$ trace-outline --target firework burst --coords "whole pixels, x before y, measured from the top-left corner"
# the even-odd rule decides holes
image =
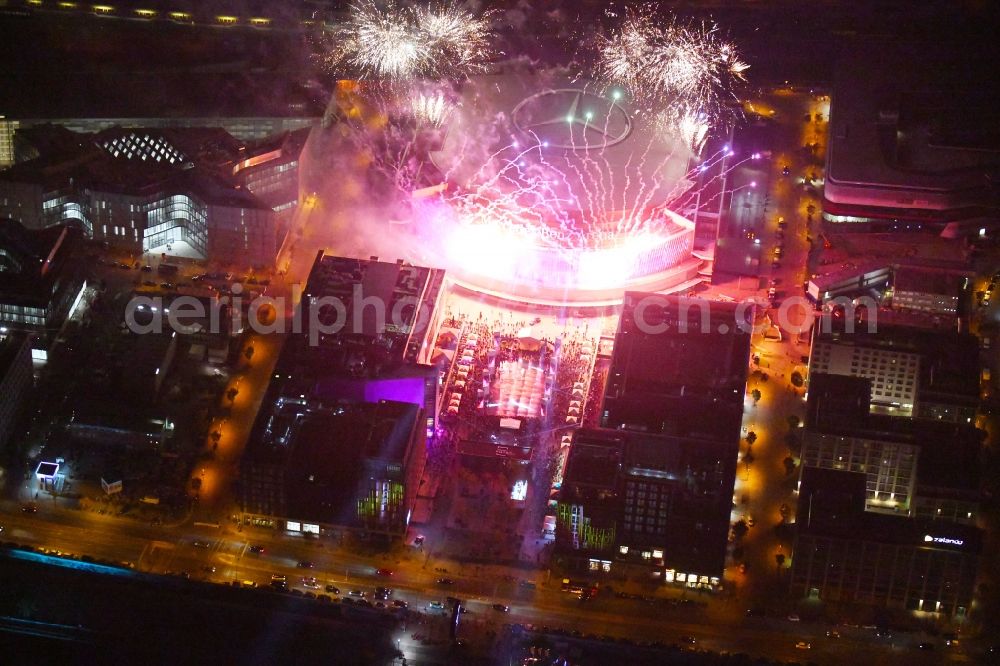
[[[683,24],[674,19],[665,22],[653,21],[653,11],[646,9],[628,13],[620,28],[599,44],[598,71],[602,79],[610,85],[623,85],[629,88],[636,99],[653,113],[664,117],[666,126],[687,130],[692,124],[725,125],[733,119],[736,96],[735,87],[743,78],[748,65],[741,60],[735,47],[721,38],[716,24]]]
[[[325,64],[333,71],[362,79],[399,84],[420,78],[460,80],[485,68],[493,54],[491,43],[490,14],[474,15],[452,0],[419,7],[394,1],[359,0],[351,6],[349,19],[328,34],[331,46],[324,58]]]

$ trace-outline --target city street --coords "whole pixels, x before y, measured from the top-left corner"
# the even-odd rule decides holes
[[[559,591],[558,581],[546,581],[543,571],[530,579],[538,583],[535,591],[522,588],[517,581],[528,580],[525,571],[494,566],[479,568],[426,558],[425,553],[411,550],[391,558],[345,552],[331,542],[284,536],[271,531],[250,529],[238,534],[235,529],[192,526],[173,528],[147,525],[132,520],[41,506],[37,514],[21,514],[13,504],[6,502],[4,522],[6,540],[117,562],[132,563],[139,571],[186,573],[193,579],[222,583],[251,581],[264,588],[276,572],[287,576],[290,588],[309,591],[299,583],[304,576],[315,576],[319,585],[335,584],[343,596],[355,588],[371,596],[374,587],[381,585],[394,589],[393,597],[408,601],[411,610],[423,610],[433,617],[444,617],[427,605],[454,595],[467,601],[471,613],[464,618],[467,625],[476,621],[495,628],[506,622],[519,622],[590,633],[669,643],[684,635],[695,636],[701,648],[758,654],[787,659],[797,658],[796,641],[811,642],[810,660],[822,664],[839,664],[854,649],[879,650],[880,663],[897,664],[939,663],[910,648],[893,647],[868,631],[841,631],[844,639],[826,639],[826,626],[775,619],[742,618],[731,600],[722,600],[719,612],[711,604],[705,609],[623,600],[604,595],[582,604],[577,598]],[[443,586],[435,582],[443,573],[434,569],[444,569],[454,584]],[[496,602],[510,605],[510,614],[500,614],[490,608]],[[394,574],[388,578],[375,574],[378,567],[390,568]],[[316,567],[307,570],[296,565],[301,561],[312,561]],[[251,553],[249,545],[264,546],[264,554]],[[697,596],[695,602],[708,601],[708,597]],[[959,653],[946,653],[948,657],[959,659]],[[207,548],[196,546],[195,541],[207,543]]]

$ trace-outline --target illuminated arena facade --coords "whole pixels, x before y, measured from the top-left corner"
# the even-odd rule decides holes
[[[543,304],[575,303],[613,304],[629,289],[669,292],[689,288],[701,280],[702,262],[692,256],[694,224],[669,208],[693,188],[689,171],[695,154],[682,138],[667,133],[651,119],[631,109],[625,91],[574,80],[564,72],[514,64],[495,74],[478,77],[465,84],[441,124],[442,140],[430,158],[440,174],[441,186],[414,196],[413,230],[424,242],[422,261],[444,267],[459,286],[505,299]]]

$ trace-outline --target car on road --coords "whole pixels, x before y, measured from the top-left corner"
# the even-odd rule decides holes
[[[305,588],[313,590],[317,590],[321,587],[318,583],[313,580],[303,580],[301,584]]]
[[[685,635],[687,636],[681,636],[679,640],[681,643],[688,644],[692,645],[696,643],[696,639],[694,637]]]
[[[787,227],[787,222],[786,222],[784,217],[782,216],[778,218],[777,225],[779,229],[783,229]]]
[[[341,590],[333,584],[327,584],[325,587],[325,591],[332,594],[339,595]]]
[[[935,650],[934,649],[934,644],[925,642],[918,645],[918,649],[929,651]]]
[[[796,614],[791,614],[786,618],[790,621],[794,622],[798,622],[800,621],[800,617]]]
[[[152,272],[153,268],[149,265],[144,265],[140,268],[142,272]]]
[[[23,513],[37,513],[37,506],[33,504],[29,504],[28,505],[24,505],[21,509]]]
[[[215,573],[217,569],[216,568],[216,567],[211,565],[207,565],[202,567],[202,571],[206,573]]]
[[[423,545],[425,538],[423,535],[419,535],[414,538],[413,543],[414,546],[419,546]]]
[[[453,585],[454,583],[453,579],[447,578],[439,578],[436,582],[440,585]]]
[[[350,597],[363,598],[367,595],[364,591],[356,590],[351,590],[347,593]]]
[[[408,607],[408,603],[406,601],[398,599],[392,600],[392,607],[397,608],[405,609]]]
[[[298,568],[314,568],[315,564],[313,562],[309,561],[300,561],[296,564]]]
[[[381,600],[387,600],[392,594],[392,590],[388,588],[382,587],[377,587],[374,594],[375,598]]]
[[[248,549],[250,553],[261,554],[265,554],[265,548],[260,545],[250,545]]]
[[[801,641],[800,641],[795,644],[796,649],[805,649],[803,650],[811,649],[811,644],[807,642]]]
[[[435,610],[445,610],[445,607],[443,603],[439,601],[433,601],[428,603],[428,608]]]
[[[782,175],[786,177],[790,175],[791,171],[789,165],[784,165],[782,171]]]
[[[494,603],[492,606],[493,610],[505,613],[509,612],[509,606],[502,604],[498,603]]]
[[[747,566],[745,562],[739,565],[739,569],[740,573],[745,574],[746,574],[747,570]]]
[[[194,540],[192,546],[199,548],[207,549],[211,548],[211,543],[206,541],[200,540]]]
[[[389,569],[384,568],[380,568],[376,570],[376,575],[381,576],[388,577],[393,575],[393,571]]]
[[[835,630],[830,630],[826,632],[826,636],[830,638],[837,639],[841,637],[839,631]]]

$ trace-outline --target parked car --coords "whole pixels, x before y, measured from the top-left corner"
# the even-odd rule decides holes
[[[260,545],[250,545],[248,549],[250,553],[261,554],[265,554],[265,548]]]

